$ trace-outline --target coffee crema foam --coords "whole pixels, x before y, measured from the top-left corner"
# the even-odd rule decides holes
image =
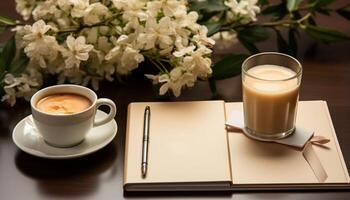
[[[92,103],[89,99],[83,96],[76,94],[62,93],[58,93],[60,94],[55,94],[49,95],[39,100],[36,105],[36,108],[41,111],[46,113],[58,115],[66,115],[78,113],[83,111],[90,107]]]

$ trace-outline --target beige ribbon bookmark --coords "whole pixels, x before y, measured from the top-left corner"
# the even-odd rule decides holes
[[[282,144],[291,147],[296,150],[301,151],[304,158],[307,162],[314,173],[319,182],[323,183],[328,177],[327,173],[324,168],[314,149],[313,150],[313,145],[322,146],[331,141],[327,138],[320,136],[314,135],[314,131],[305,130],[307,129],[296,128],[294,134],[283,139],[266,141],[264,142],[272,142]],[[232,120],[226,123],[226,130],[229,132],[236,132],[243,133],[248,137],[251,138],[245,134],[243,130],[244,125],[243,121],[243,117],[239,117],[244,114],[241,112],[234,111],[233,115],[235,120]]]
[[[315,151],[312,144],[316,144],[310,141],[305,146],[302,151],[303,155],[303,156],[308,163],[309,165],[312,169],[315,175],[319,182],[324,183],[325,181],[328,177],[327,173],[324,168]],[[317,137],[321,137],[319,136],[314,136]],[[323,140],[322,138],[321,140]]]

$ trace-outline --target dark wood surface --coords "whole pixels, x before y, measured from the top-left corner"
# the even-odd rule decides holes
[[[139,199],[272,199],[350,199],[350,190],[332,191],[250,192],[216,193],[207,192],[201,193],[140,193],[134,194],[124,193],[122,186],[124,150],[124,144],[127,109],[128,103],[135,101],[157,101],[153,94],[151,84],[141,76],[136,75],[127,79],[126,84],[108,83],[103,83],[97,96],[110,98],[116,102],[118,109],[117,117],[118,129],[117,137],[108,145],[100,151],[85,157],[69,160],[50,160],[38,158],[27,154],[19,150],[12,141],[12,131],[15,125],[24,117],[30,114],[29,102],[20,101],[12,108],[1,104],[0,109],[0,200],[11,200],[24,199],[28,200],[51,199],[98,199],[109,200],[138,198]],[[303,62],[304,70],[300,100],[327,100],[341,148],[347,165],[350,166],[350,59],[349,42],[328,46],[323,45],[315,46],[306,38],[301,38],[301,50],[299,58]],[[223,99],[227,101],[241,101],[240,78],[235,78],[219,82],[218,87]],[[186,91],[180,100],[210,100],[209,86],[203,82],[197,84],[196,88]],[[350,23],[342,21],[337,18],[327,22],[349,31]],[[13,16],[13,1],[7,5],[1,7],[0,12]],[[263,50],[273,50],[272,45],[268,43],[261,46]]]

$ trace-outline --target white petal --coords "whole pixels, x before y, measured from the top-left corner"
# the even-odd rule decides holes
[[[169,87],[169,83],[166,83],[162,85],[159,90],[159,94],[162,95],[163,95],[168,91]]]

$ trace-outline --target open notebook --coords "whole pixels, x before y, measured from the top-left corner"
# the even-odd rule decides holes
[[[226,190],[269,189],[313,189],[349,187],[349,175],[337,139],[325,101],[305,101],[299,102],[298,111],[297,126],[315,130],[316,135],[322,135],[331,139],[330,143],[326,144],[327,148],[318,147],[314,148],[328,176],[324,183],[320,183],[300,151],[280,144],[263,142],[259,142],[248,138],[241,133],[227,132],[225,128],[225,121],[231,118],[230,113],[242,110],[242,103],[226,103],[222,101],[200,101],[198,102],[168,102],[130,103],[128,110],[126,141],[124,175],[124,189],[130,191],[156,191],[165,190],[169,191],[184,190]],[[142,178],[141,173],[142,140],[143,128],[143,111],[148,104],[151,108],[150,137],[149,149],[148,170],[146,178]]]

